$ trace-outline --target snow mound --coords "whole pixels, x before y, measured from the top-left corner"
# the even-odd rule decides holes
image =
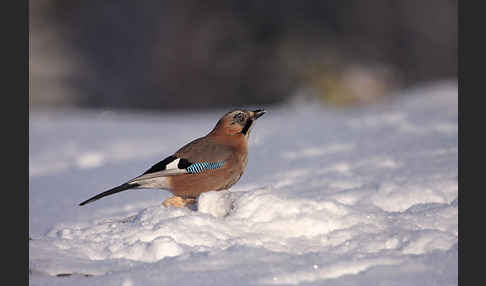
[[[228,215],[232,208],[232,204],[231,193],[225,190],[217,192],[213,191],[208,192],[201,194],[198,198],[198,203],[197,208],[199,212],[203,213],[210,214],[216,217],[222,217]]]
[[[365,257],[354,262],[332,265],[309,278],[307,274],[299,274],[299,281],[312,281],[314,276],[331,278],[350,273],[355,273],[376,265],[385,265],[398,263],[399,259],[389,259],[388,255],[411,254],[419,255],[439,249],[447,250],[457,242],[457,208],[448,204],[436,204],[432,209],[411,210],[400,213],[391,213],[375,209],[368,210],[359,204],[355,205],[343,204],[333,199],[317,200],[284,198],[274,190],[264,188],[246,192],[209,192],[201,196],[198,203],[198,210],[166,208],[161,205],[151,206],[131,216],[100,220],[86,226],[75,225],[68,227],[55,228],[43,239],[36,241],[38,248],[43,244],[53,245],[60,251],[67,253],[80,260],[96,261],[120,259],[138,262],[155,262],[166,258],[201,252],[219,252],[234,246],[256,248],[273,252],[300,255],[323,251],[330,254],[343,254],[348,255],[358,252]],[[60,269],[43,268],[38,270],[54,275],[59,274]],[[279,283],[286,283],[291,279],[284,275],[278,279]],[[431,220],[424,219],[424,214],[436,213]],[[387,256],[375,258],[375,253],[386,252]],[[94,273],[86,269],[87,274],[99,274],[98,268]]]

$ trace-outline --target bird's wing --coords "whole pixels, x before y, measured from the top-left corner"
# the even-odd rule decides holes
[[[193,174],[222,167],[232,154],[232,149],[228,146],[207,141],[205,137],[199,138],[185,145],[174,154],[157,163],[147,170],[142,175],[131,180],[128,183],[160,177],[185,174]]]
[[[226,160],[232,155],[234,150],[229,146],[216,142],[210,137],[203,137],[194,140],[181,148],[174,154],[177,157],[186,159],[193,163],[200,162],[217,162]]]

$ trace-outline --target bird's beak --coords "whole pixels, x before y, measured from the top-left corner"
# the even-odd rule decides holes
[[[266,111],[262,109],[259,109],[252,111],[253,115],[253,119],[255,120],[262,116]]]

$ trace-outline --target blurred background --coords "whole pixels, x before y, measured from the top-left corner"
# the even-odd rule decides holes
[[[34,0],[29,2],[29,105],[31,109],[41,107],[57,108],[64,107],[152,110],[231,108],[253,105],[265,106],[282,103],[297,97],[310,97],[328,105],[351,106],[376,102],[391,96],[394,91],[426,82],[457,79],[457,0],[400,1],[386,0],[362,1],[278,1],[274,0],[218,1],[133,1],[129,0],[107,1]]]

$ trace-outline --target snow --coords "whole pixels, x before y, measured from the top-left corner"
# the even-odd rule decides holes
[[[248,168],[239,182],[228,191],[209,192],[200,196],[196,206],[182,209],[162,207],[161,202],[170,196],[168,192],[155,190],[131,190],[107,197],[82,207],[77,204],[93,195],[133,178],[189,141],[207,133],[226,110],[194,113],[141,114],[69,110],[59,111],[31,110],[29,124],[29,235],[29,253],[30,285],[379,285],[458,285],[458,169],[457,82],[441,82],[408,90],[389,102],[360,108],[334,109],[307,102],[295,102],[276,107],[266,107],[267,112],[251,131]]]

